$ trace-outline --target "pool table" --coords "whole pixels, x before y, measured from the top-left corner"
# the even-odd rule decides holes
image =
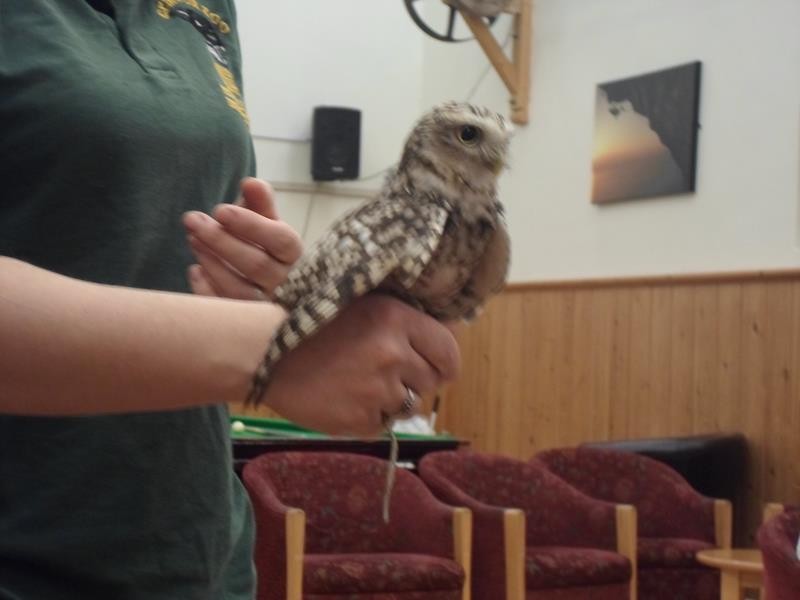
[[[238,475],[249,460],[265,452],[288,451],[329,451],[365,454],[386,459],[389,455],[389,437],[380,437],[367,439],[330,436],[322,433],[300,427],[289,421],[283,419],[230,415],[234,468]],[[467,445],[467,442],[447,434],[427,435],[398,433],[399,448],[398,465],[414,471],[421,458],[427,453],[442,450],[452,450]]]

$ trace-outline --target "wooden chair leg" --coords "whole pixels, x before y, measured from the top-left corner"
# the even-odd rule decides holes
[[[286,514],[286,556],[287,578],[287,600],[302,600],[303,564],[305,529],[305,513],[302,509],[291,508]]]
[[[525,532],[525,513],[519,509],[507,509],[504,513],[504,526],[506,581],[506,600],[525,600],[525,551],[526,547]]]
[[[616,519],[617,551],[628,559],[631,565],[630,594],[629,596],[630,600],[636,600],[638,592],[637,530],[637,515],[635,507],[630,505],[617,505],[616,510]]]
[[[454,555],[456,562],[463,568],[465,575],[464,584],[462,590],[462,600],[471,600],[471,587],[472,533],[472,514],[470,510],[466,508],[456,508],[453,515],[454,547]]]

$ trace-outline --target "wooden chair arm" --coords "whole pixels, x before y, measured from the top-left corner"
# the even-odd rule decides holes
[[[763,511],[762,519],[762,523],[765,523],[780,514],[784,511],[784,505],[780,503],[770,502],[765,504]]]
[[[303,510],[296,508],[290,508],[286,514],[286,540],[287,600],[302,600],[303,564],[305,533],[305,514]]]
[[[525,581],[526,522],[524,510],[516,509],[505,509],[503,513],[505,562],[506,572],[506,600],[524,600],[526,588]]]
[[[732,547],[732,520],[733,518],[731,502],[724,499],[714,499],[714,506],[715,543],[718,548],[729,549]]]
[[[461,566],[465,574],[464,584],[462,590],[462,600],[471,600],[471,572],[472,550],[472,514],[470,510],[462,507],[457,507],[453,513],[454,553],[455,561]]]
[[[637,515],[635,507],[631,505],[620,504],[616,506],[616,526],[617,552],[627,558],[631,565],[631,570],[630,589],[629,596],[630,600],[636,600],[637,596],[638,583],[637,572],[637,541],[638,537],[637,524]]]

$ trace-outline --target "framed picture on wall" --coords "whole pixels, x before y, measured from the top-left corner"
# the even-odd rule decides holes
[[[596,91],[595,122],[592,167],[592,202],[597,204],[694,192],[695,178],[701,65],[700,61],[598,85]]]

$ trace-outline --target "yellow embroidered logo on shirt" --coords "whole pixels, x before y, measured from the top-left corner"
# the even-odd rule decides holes
[[[221,81],[220,88],[228,106],[237,112],[248,126],[249,118],[247,113],[242,94],[233,74],[228,67],[227,50],[225,43],[219,34],[228,34],[231,30],[229,24],[223,20],[220,16],[195,0],[157,0],[156,11],[159,16],[165,19],[171,19],[176,16],[188,22],[203,36],[207,47],[214,60],[214,67]]]
[[[215,13],[200,3],[196,0],[157,0],[156,13],[164,19],[171,19],[170,10],[177,5],[183,5],[191,7],[199,11],[212,23],[216,26],[221,33],[225,34],[229,33],[231,29],[228,23],[221,18],[219,14]]]
[[[231,71],[222,65],[215,63],[215,68],[222,81],[220,87],[227,102],[228,106],[235,110],[249,126],[249,119],[241,92]]]

